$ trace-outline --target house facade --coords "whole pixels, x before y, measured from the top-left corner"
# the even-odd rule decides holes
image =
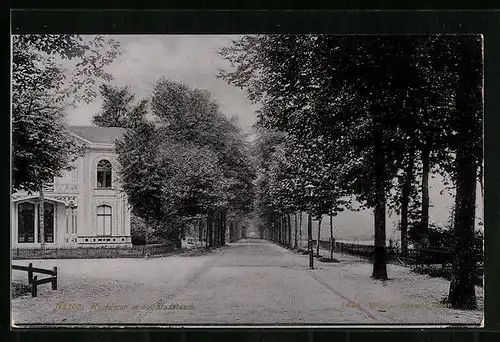
[[[70,171],[64,171],[63,175],[54,179],[54,183],[48,186],[44,192],[45,203],[44,207],[45,238],[46,248],[54,247],[103,246],[131,246],[130,217],[130,210],[125,193],[121,191],[121,187],[117,174],[119,165],[115,148],[116,139],[121,137],[123,129],[113,127],[70,126],[68,131],[87,145],[84,154],[75,163],[75,167]],[[12,195],[11,211],[12,247],[40,247],[39,214],[41,209],[39,203],[39,193],[31,193],[17,192]]]

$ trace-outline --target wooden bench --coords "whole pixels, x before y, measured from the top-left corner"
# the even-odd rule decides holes
[[[12,265],[12,269],[15,270],[28,271],[28,284],[30,284],[32,288],[32,297],[37,297],[37,286],[43,284],[47,283],[51,283],[52,287],[52,290],[57,290],[57,267],[55,267],[51,270],[33,267],[31,262],[28,266]],[[51,275],[51,277],[44,278],[42,279],[38,279],[38,276],[33,276],[33,273],[38,273]]]

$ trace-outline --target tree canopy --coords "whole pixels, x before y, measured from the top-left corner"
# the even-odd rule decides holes
[[[387,279],[385,255],[385,220],[387,207],[402,213],[406,226],[411,218],[419,222],[424,234],[428,227],[428,177],[432,167],[454,182],[457,192],[456,206],[463,209],[464,216],[456,219],[456,233],[464,238],[460,248],[467,251],[465,239],[473,228],[474,214],[462,196],[468,191],[468,198],[476,198],[471,186],[467,189],[459,179],[468,177],[471,169],[476,177],[480,175],[482,110],[480,94],[480,47],[475,36],[340,36],[311,34],[307,35],[246,35],[236,40],[219,53],[230,62],[231,69],[220,71],[219,76],[229,83],[246,90],[249,100],[262,105],[258,115],[258,125],[285,134],[289,146],[276,154],[276,159],[260,178],[263,190],[273,191],[274,197],[256,196],[268,203],[289,207],[289,202],[299,203],[290,192],[291,183],[314,184],[318,206],[312,201],[308,211],[318,216],[325,211],[325,203],[332,199],[342,207],[350,204],[345,200],[355,198],[374,211],[375,254],[372,278]],[[470,268],[463,257],[456,265],[462,284],[470,284]],[[408,214],[420,200],[419,218]],[[469,106],[463,101],[466,87],[470,96]],[[421,180],[420,191],[415,191],[417,175]],[[464,122],[469,122],[469,130],[465,130]],[[458,197],[458,189],[464,193]]]
[[[103,103],[100,112],[95,115],[92,120],[95,125],[105,127],[133,127],[146,120],[148,100],[143,99],[133,106],[132,102],[134,101],[135,97],[129,86],[120,87],[108,84],[102,84],[99,88],[101,97],[103,98]]]
[[[12,40],[12,86],[13,168],[13,190],[39,191],[44,184],[49,182],[65,168],[71,166],[71,162],[81,153],[81,146],[69,134],[65,129],[64,111],[66,106],[82,100],[89,102],[95,97],[95,85],[101,80],[109,81],[112,77],[103,70],[119,53],[117,42],[99,36],[89,39],[76,35],[13,35]],[[60,62],[64,60],[72,60],[75,64],[71,71],[64,68]]]
[[[122,166],[122,178],[125,183],[125,191],[129,197],[135,214],[142,218],[156,223],[167,222],[181,218],[196,218],[200,215],[215,215],[215,213],[231,213],[237,215],[243,215],[252,211],[254,172],[246,151],[248,147],[236,123],[222,114],[217,103],[212,100],[208,92],[196,89],[162,78],[157,83],[152,94],[151,107],[156,123],[145,122],[135,127],[128,127],[123,141],[118,146],[119,159]],[[179,233],[180,225],[164,225],[164,229],[171,231],[174,235]]]

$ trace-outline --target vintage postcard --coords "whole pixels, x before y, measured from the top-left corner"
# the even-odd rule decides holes
[[[130,35],[12,34],[12,78],[11,315],[13,327],[124,325],[197,326],[336,326],[357,325],[480,326],[483,318],[483,37],[479,35],[339,35],[317,34],[227,35]]]

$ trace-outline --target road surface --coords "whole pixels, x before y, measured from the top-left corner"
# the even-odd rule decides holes
[[[347,257],[342,262],[326,264],[316,261],[316,270],[308,270],[308,258],[264,240],[249,239],[234,243],[205,255],[184,257],[178,256],[150,259],[50,260],[35,261],[34,266],[58,266],[61,279],[58,291],[52,291],[49,285],[40,290],[38,298],[24,297],[13,299],[13,321],[19,324],[28,323],[98,324],[103,323],[196,325],[213,324],[257,324],[261,325],[320,324],[423,323],[443,323],[447,322],[480,323],[481,311],[465,313],[437,306],[440,298],[421,297],[432,292],[439,284],[445,292],[447,285],[442,280],[415,275],[402,268],[401,275],[386,284],[369,278],[371,265],[362,260]],[[418,290],[419,286],[428,286],[424,294]],[[397,271],[390,269],[389,277]]]

